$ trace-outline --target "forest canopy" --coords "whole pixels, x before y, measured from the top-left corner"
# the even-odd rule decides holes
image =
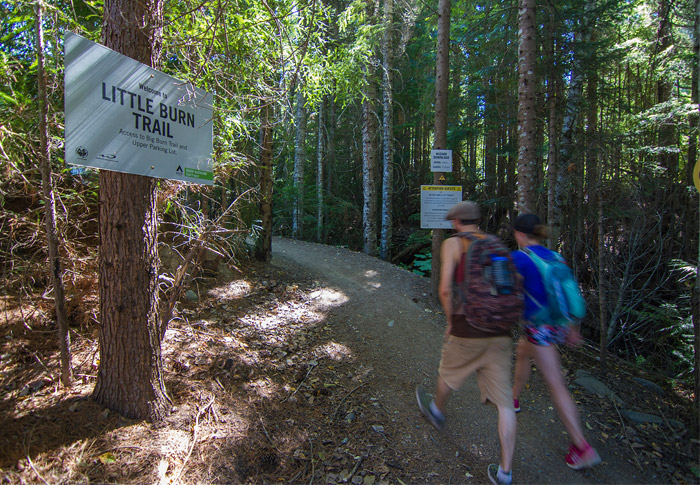
[[[698,220],[698,192],[692,181],[697,160],[698,116],[697,18],[693,2],[603,0],[535,2],[528,77],[523,77],[524,41],[519,37],[520,13],[517,1],[472,2],[455,0],[451,5],[446,147],[454,152],[452,172],[444,174],[445,184],[462,186],[464,196],[483,205],[483,229],[499,234],[515,248],[508,229],[517,212],[535,211],[554,228],[550,246],[562,252],[580,279],[590,311],[582,327],[587,338],[632,362],[689,384],[696,372]],[[429,154],[435,146],[437,2],[300,0],[206,1],[165,1],[157,69],[214,94],[214,187],[159,181],[157,204],[161,242],[186,249],[199,240],[233,265],[245,258],[245,239],[257,244],[271,233],[364,250],[429,277],[431,231],[420,227],[420,185],[433,183]],[[41,195],[39,104],[35,1],[0,2],[3,22],[0,28],[0,247],[6,291],[32,299],[49,284]],[[44,4],[44,51],[47,80],[49,153],[57,200],[57,224],[72,324],[92,322],[88,300],[78,300],[93,283],[98,250],[97,207],[99,184],[95,173],[64,164],[63,37],[68,30],[103,43],[103,1],[56,1]],[[266,200],[272,210],[269,219],[261,212]],[[528,111],[523,108],[523,93],[530,95]],[[162,281],[173,281],[174,275],[163,273]]]

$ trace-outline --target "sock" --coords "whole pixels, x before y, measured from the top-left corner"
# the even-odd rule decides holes
[[[512,481],[512,472],[505,472],[499,464],[498,470],[498,474],[497,476],[499,481],[503,483],[511,483]]]
[[[582,454],[590,448],[590,446],[585,440],[584,443],[582,447],[580,448],[575,445],[572,444],[576,450]]]
[[[434,399],[430,404],[430,408],[433,415],[439,418],[444,418],[444,417],[443,413],[439,410],[435,404]]]

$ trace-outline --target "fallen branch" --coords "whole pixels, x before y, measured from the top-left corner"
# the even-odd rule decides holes
[[[635,465],[641,470],[643,469],[640,463],[640,459],[634,447],[628,437],[626,427],[624,423],[624,419],[621,415],[618,408],[616,403],[611,400],[616,410],[623,428],[623,433],[625,438],[634,454]]]
[[[171,483],[177,483],[179,480],[182,473],[183,472],[196,444],[198,438],[199,420],[202,414],[213,404],[214,400],[214,396],[213,395],[206,405],[199,409],[195,420],[195,424],[193,428],[193,435],[191,444],[187,454],[184,460],[176,474],[171,478]]]
[[[331,422],[334,421],[338,411],[343,402],[353,393],[357,390],[366,385],[364,383],[360,385],[351,390],[348,394],[345,395],[336,408],[331,418]]]

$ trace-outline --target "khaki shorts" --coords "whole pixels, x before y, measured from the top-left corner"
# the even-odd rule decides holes
[[[473,372],[477,372],[477,381],[481,394],[482,403],[488,399],[498,407],[513,407],[511,375],[512,341],[509,336],[482,338],[463,338],[450,335],[444,345],[439,370],[439,375],[452,391],[458,390],[464,382]]]

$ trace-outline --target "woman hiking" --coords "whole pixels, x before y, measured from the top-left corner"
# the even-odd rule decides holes
[[[512,254],[517,270],[522,275],[525,298],[523,334],[517,344],[513,391],[514,408],[516,412],[520,412],[519,398],[531,371],[530,362],[533,358],[547,384],[555,408],[568,433],[571,443],[565,461],[568,466],[576,470],[593,466],[600,463],[601,459],[596,451],[584,438],[580,419],[577,408],[567,388],[562,372],[559,351],[557,346],[563,343],[570,346],[578,345],[582,339],[575,325],[558,325],[544,318],[535,318],[548,303],[547,294],[542,276],[532,258],[537,257],[551,262],[557,254],[542,245],[542,241],[548,237],[548,227],[542,224],[538,216],[533,214],[523,214],[518,217],[513,227],[515,239],[520,249]]]

